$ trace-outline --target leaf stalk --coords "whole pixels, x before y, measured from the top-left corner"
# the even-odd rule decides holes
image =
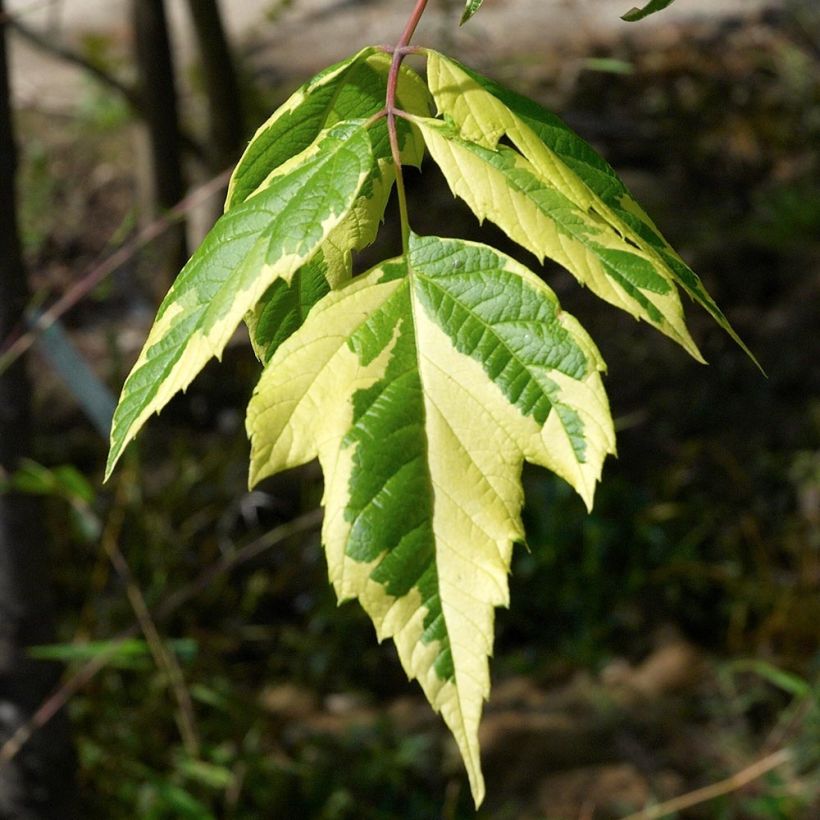
[[[399,40],[392,49],[392,61],[388,77],[385,107],[386,111],[389,138],[396,177],[396,186],[399,203],[403,253],[407,256],[409,249],[409,238],[410,232],[406,193],[404,184],[396,123],[396,117],[405,114],[396,107],[396,97],[400,67],[406,55],[415,51],[409,45],[429,0],[418,0],[407,22]]]

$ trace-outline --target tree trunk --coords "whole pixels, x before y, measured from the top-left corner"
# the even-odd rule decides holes
[[[237,159],[244,143],[244,122],[237,74],[220,13],[218,0],[189,0],[188,4],[196,32],[200,53],[204,86],[209,108],[209,147],[208,156],[212,169],[216,172],[223,170]]]
[[[39,498],[7,491],[0,494],[0,745],[25,723],[58,682],[60,667],[27,658],[26,647],[55,641],[55,634],[47,581],[49,566]],[[74,760],[65,717],[62,713],[41,729],[11,762],[0,768],[0,817],[22,819],[72,817]],[[17,231],[15,177],[16,158],[7,64],[3,0],[0,0],[0,341],[20,326],[28,296]],[[14,473],[22,459],[32,454],[31,391],[23,356],[0,374],[0,475]]]
[[[185,188],[181,160],[181,146],[175,77],[166,14],[163,0],[133,0],[132,11],[140,92],[150,145],[152,183],[154,199],[159,212],[169,209],[183,197]],[[163,249],[165,274],[162,281],[157,283],[159,292],[164,292],[187,259],[187,252],[184,223],[180,222],[165,234]]]

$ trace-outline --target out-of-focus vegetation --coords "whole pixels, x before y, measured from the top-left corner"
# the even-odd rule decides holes
[[[565,486],[537,472],[526,472],[528,545],[514,560],[511,611],[498,613],[494,695],[484,725],[490,799],[482,817],[615,817],[714,781],[783,746],[794,750],[788,761],[759,780],[678,816],[763,819],[813,817],[820,785],[820,396],[817,331],[820,321],[820,22],[809,4],[796,3],[752,21],[660,30],[653,39],[601,43],[584,56],[595,58],[561,94],[527,62],[528,93],[549,97],[631,182],[649,211],[702,277],[768,372],[766,380],[705,320],[692,311],[693,330],[713,365],[703,368],[641,326],[565,286],[559,272],[544,272],[567,308],[589,327],[610,366],[607,384],[619,429],[619,460],[608,465],[592,516]],[[154,661],[156,649],[138,633],[69,704],[80,760],[83,817],[211,817],[420,818],[473,816],[459,763],[437,722],[405,679],[391,648],[377,646],[365,617],[353,605],[335,606],[315,528],[286,539],[211,581],[158,626],[173,669]],[[319,504],[321,477],[312,467],[268,483],[262,493],[245,491],[247,446],[239,413],[257,376],[257,364],[244,340],[229,349],[230,367],[213,366],[151,426],[110,486],[99,486],[106,445],[47,370],[38,372],[39,461],[10,480],[47,498],[62,648],[50,650],[75,670],[109,648],[104,642],[132,625],[134,585],[154,612],[223,557]],[[132,231],[134,193],[128,112],[105,94],[91,91],[58,126],[44,112],[22,112],[23,158],[21,200],[26,253],[38,296],[44,302]],[[118,389],[150,318],[150,257],[132,261],[66,318],[72,338],[113,390]],[[462,212],[444,188],[415,207],[431,223],[460,229]],[[111,549],[126,557],[133,580],[126,583],[111,566]],[[179,723],[188,723],[194,733],[184,744]]]

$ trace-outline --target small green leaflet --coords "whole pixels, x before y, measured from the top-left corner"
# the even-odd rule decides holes
[[[489,692],[488,658],[493,646],[493,607],[508,605],[507,575],[513,542],[522,541],[520,471],[524,460],[549,468],[573,485],[589,506],[605,455],[614,452],[614,433],[600,374],[604,364],[590,339],[573,318],[561,310],[553,293],[530,271],[492,248],[459,240],[411,235],[409,256],[384,263],[322,299],[299,329],[274,352],[248,407],[247,429],[251,442],[251,486],[270,474],[320,458],[325,477],[323,537],[331,578],[340,600],[357,597],[373,620],[380,638],[393,637],[408,676],[418,679],[433,707],[442,713],[461,750],[477,804],[484,796],[476,736],[483,703]]]
[[[480,8],[484,1],[485,0],[467,0],[464,12],[461,19],[460,24],[462,25],[468,21]]]
[[[651,0],[645,7],[635,7],[623,15],[621,19],[628,22],[635,22],[664,9],[672,4],[675,0]],[[466,23],[480,8],[485,0],[466,0],[465,9],[461,19],[461,24]]]
[[[358,194],[372,169],[373,159],[368,133],[361,122],[344,122],[328,130],[285,172],[268,180],[265,188],[223,215],[180,274],[161,305],[147,341],[124,386],[114,417],[106,476],[110,473],[125,447],[152,413],[159,412],[178,391],[184,390],[211,357],[219,356],[245,313],[256,304],[272,282],[279,277],[289,282],[294,273],[316,253],[321,244],[352,208]]]
[[[664,9],[671,5],[674,0],[651,0],[644,7],[635,7],[623,15],[621,19],[628,22],[635,22]]]

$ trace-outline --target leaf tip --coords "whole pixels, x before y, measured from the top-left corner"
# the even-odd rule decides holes
[[[651,0],[642,7],[634,7],[621,16],[621,19],[627,22],[637,22],[670,6],[675,0]]]
[[[482,779],[479,787],[475,788],[471,787],[472,794],[474,801],[476,812],[480,809],[485,797],[485,788],[484,783]]]
[[[110,479],[123,451],[123,445],[117,443],[112,440],[107,459],[102,483],[105,484]]]
[[[466,769],[471,793],[476,811],[480,808],[486,796],[486,788],[482,770],[480,764],[477,760],[469,760],[462,754]]]
[[[482,5],[483,0],[467,0],[464,11],[460,20],[459,26],[462,26],[472,18]]]
[[[743,351],[749,358],[764,378],[769,379],[768,374],[760,362],[748,346],[744,343],[740,337],[736,336],[735,340],[739,345]]]

